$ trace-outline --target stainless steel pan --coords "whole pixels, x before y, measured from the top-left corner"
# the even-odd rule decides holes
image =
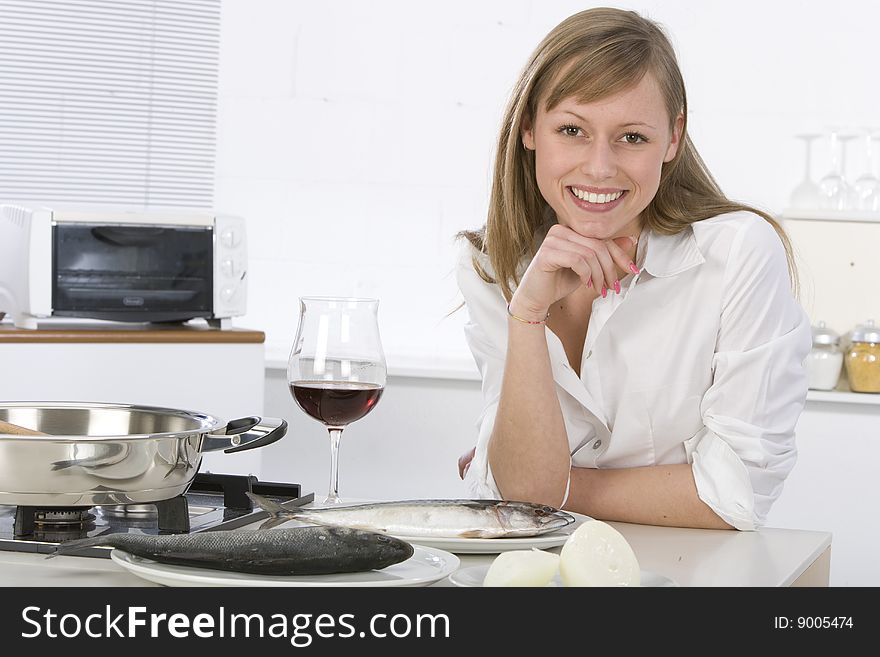
[[[146,503],[169,499],[185,492],[196,474],[204,452],[222,450],[228,453],[252,449],[273,443],[285,435],[288,423],[281,419],[252,416],[226,422],[199,412],[155,407],[99,403],[57,402],[17,402],[0,404],[0,420],[47,434],[43,436],[0,434],[0,504],[39,506],[84,506]]]

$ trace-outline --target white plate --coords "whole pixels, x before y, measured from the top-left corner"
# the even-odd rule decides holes
[[[457,586],[464,587],[482,587],[486,575],[490,566],[490,564],[482,565],[463,568],[451,574],[449,577],[450,582]],[[676,587],[679,585],[675,581],[668,577],[649,571],[641,570],[641,587]],[[558,576],[551,581],[550,586],[561,586]]]
[[[514,550],[546,549],[563,545],[571,534],[584,522],[592,519],[582,514],[567,512],[575,518],[574,522],[559,530],[546,534],[529,537],[491,538],[455,538],[394,535],[398,538],[411,543],[415,543],[455,553],[464,554],[486,553],[490,554]]]
[[[116,549],[111,551],[111,559],[130,572],[147,580],[167,586],[241,586],[284,587],[415,586],[426,586],[447,576],[459,567],[460,561],[456,556],[442,550],[430,549],[414,545],[414,554],[409,559],[380,570],[324,575],[282,576],[260,575],[222,571],[159,563]]]

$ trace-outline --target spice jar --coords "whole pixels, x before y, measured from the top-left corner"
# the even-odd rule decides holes
[[[853,391],[858,392],[880,393],[880,328],[876,327],[873,320],[868,320],[864,325],[860,325],[854,328],[851,335],[852,344],[846,355],[845,361],[850,387]]]
[[[812,348],[806,359],[805,363],[808,375],[808,388],[819,390],[832,390],[837,386],[843,363],[843,353],[840,348],[840,336],[825,325],[825,321],[820,321],[817,326],[812,326]]]

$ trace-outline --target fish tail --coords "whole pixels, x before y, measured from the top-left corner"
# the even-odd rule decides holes
[[[297,520],[313,525],[329,527],[335,527],[339,526],[338,524],[317,519],[312,513],[300,512],[288,509],[279,504],[259,495],[247,491],[247,496],[253,500],[259,507],[269,514],[270,518],[263,522],[258,529],[271,529],[290,520]]]
[[[272,517],[267,520],[260,525],[259,529],[263,530],[267,529],[271,529],[287,522],[291,518],[281,517]]]
[[[291,517],[293,513],[279,504],[263,496],[250,492],[246,492],[246,495],[263,510],[267,512],[273,518],[284,516]]]
[[[260,495],[250,492],[246,492],[249,498],[264,511],[269,514],[270,518],[260,525],[259,529],[270,529],[280,525],[290,520],[299,518],[300,514],[294,511],[290,510],[271,500]]]
[[[85,548],[100,546],[105,545],[109,545],[110,541],[109,537],[103,536],[98,536],[94,537],[65,541],[56,546],[53,553],[48,554],[46,558],[52,558],[56,556],[73,553]]]

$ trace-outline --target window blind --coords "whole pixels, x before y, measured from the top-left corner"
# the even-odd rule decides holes
[[[0,0],[0,201],[44,201],[145,206],[211,207],[213,199],[220,16],[220,0]]]

